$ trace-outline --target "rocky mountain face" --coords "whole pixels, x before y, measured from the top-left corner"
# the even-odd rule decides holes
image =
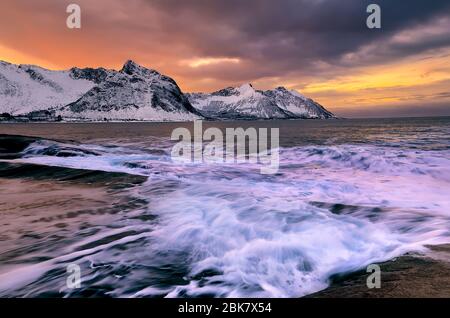
[[[199,118],[197,110],[193,108],[174,80],[153,70],[141,66],[129,60],[120,71],[106,71],[102,69],[72,69],[72,78],[91,80],[98,84],[84,94],[77,100],[58,111],[63,117],[76,116],[82,119],[100,120],[104,118],[111,120],[121,120],[125,119],[136,120],[191,120]]]
[[[282,87],[265,91],[256,90],[249,84],[236,88],[228,88],[209,94],[200,93],[184,94],[173,79],[154,70],[143,67],[132,61],[127,61],[119,71],[100,68],[74,68],[63,71],[53,71],[31,65],[17,65],[0,61],[0,119],[20,117],[35,120],[100,121],[104,120],[157,121],[188,121],[201,118],[224,119],[276,119],[309,118],[325,119],[335,117],[319,104],[295,91],[289,91]]]
[[[326,110],[323,106],[293,90],[288,90],[283,87],[279,87],[275,89],[263,91],[254,89],[251,84],[245,84],[237,88],[229,87],[209,94],[201,93],[196,93],[188,94],[188,98],[193,106],[206,116],[219,119],[289,119],[308,118],[323,119],[334,118],[333,114]]]
[[[111,120],[184,121],[202,118],[193,107],[174,80],[153,70],[141,66],[132,61],[127,61],[120,71],[88,68],[83,69],[73,68],[67,71],[51,71],[36,66],[16,65],[4,62],[0,63],[0,113],[8,113],[14,116],[25,115],[35,118],[42,119],[54,117],[69,120],[84,120],[88,121]]]

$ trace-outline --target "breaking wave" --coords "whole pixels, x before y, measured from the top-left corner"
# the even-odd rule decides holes
[[[10,164],[33,164],[74,169],[84,169],[144,176],[146,181],[123,191],[130,199],[128,208],[108,217],[108,221],[71,234],[72,240],[50,251],[41,252],[47,258],[31,265],[24,261],[11,269],[0,271],[0,295],[36,296],[62,293],[66,296],[164,297],[299,297],[326,288],[332,275],[358,270],[372,263],[388,260],[408,252],[424,251],[430,245],[450,242],[450,149],[426,150],[378,145],[298,146],[280,149],[280,169],[277,175],[260,175],[259,164],[198,164],[173,162],[170,157],[170,142],[160,140],[150,145],[130,142],[117,145],[83,145],[37,140],[22,151],[20,158],[1,160]],[[83,274],[83,287],[79,290],[65,289],[64,265],[72,262],[80,264]],[[15,281],[5,277],[19,277]]]

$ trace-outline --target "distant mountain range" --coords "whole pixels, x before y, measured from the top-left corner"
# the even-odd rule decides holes
[[[251,84],[245,84],[236,88],[231,87],[208,94],[200,93],[187,94],[189,100],[193,106],[206,116],[219,119],[292,119],[305,118],[324,119],[335,117],[321,105],[293,90],[288,90],[282,86],[272,90],[263,91],[259,90],[255,90]]]
[[[67,121],[187,121],[204,118],[221,120],[226,119],[285,119],[306,118],[325,119],[335,117],[321,105],[295,91],[281,87],[265,91],[255,90],[249,83],[236,88],[227,88],[210,94],[202,93],[184,94],[173,79],[154,70],[146,68],[128,60],[120,71],[110,70],[102,68],[74,68],[64,71],[53,71],[31,65],[16,65],[0,60],[0,119],[48,121],[62,120]]]

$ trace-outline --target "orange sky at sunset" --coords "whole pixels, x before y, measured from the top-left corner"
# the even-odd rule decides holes
[[[18,64],[35,64],[52,69],[66,69],[72,67],[101,67],[119,69],[126,60],[130,59],[174,78],[183,91],[211,91],[248,82],[258,89],[267,89],[279,86],[295,89],[316,100],[339,116],[381,116],[386,113],[400,116],[419,115],[450,115],[450,15],[436,4],[426,12],[417,6],[416,17],[406,17],[390,22],[389,5],[386,1],[386,19],[381,30],[367,30],[364,26],[366,14],[361,4],[346,8],[355,21],[346,22],[349,18],[336,15],[336,24],[326,27],[302,16],[289,15],[286,19],[292,19],[292,23],[279,19],[278,15],[285,16],[293,8],[271,10],[263,5],[257,10],[245,5],[238,11],[225,12],[221,0],[209,6],[202,1],[147,1],[143,0],[121,1],[78,1],[82,9],[82,29],[70,30],[65,25],[67,1],[45,0],[33,2],[19,0],[0,3],[0,60]],[[316,8],[307,14],[322,14]],[[254,25],[244,17],[255,17]],[[360,11],[361,18],[354,16]]]

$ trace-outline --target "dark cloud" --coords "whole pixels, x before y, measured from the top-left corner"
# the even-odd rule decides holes
[[[325,0],[284,0],[280,1],[266,0],[245,1],[237,0],[216,1],[174,0],[146,0],[146,5],[165,16],[163,31],[173,34],[177,30],[183,30],[183,41],[189,41],[197,54],[201,56],[232,56],[250,60],[254,64],[249,66],[255,73],[255,77],[267,75],[276,76],[294,68],[300,68],[303,72],[316,71],[312,62],[319,61],[335,64],[342,63],[341,59],[347,54],[357,52],[359,48],[380,42],[382,46],[372,58],[375,63],[384,58],[394,58],[424,51],[428,49],[450,45],[450,35],[439,35],[430,37],[419,43],[383,43],[398,32],[414,28],[426,23],[432,23],[433,19],[450,13],[450,4],[448,0],[425,1],[421,0],[399,1],[385,0],[373,1],[349,0],[345,1]],[[366,9],[367,5],[374,2],[378,3],[382,9],[382,30],[368,30],[365,21],[367,17]],[[253,66],[271,64],[272,70],[262,70]],[[371,63],[370,58],[363,58],[352,63]],[[225,75],[211,68],[211,76]]]
[[[62,68],[74,66],[100,66],[120,68],[122,63],[129,58],[174,77],[184,90],[210,91],[244,82],[255,82],[267,88],[272,85],[286,85],[300,90],[312,83],[333,82],[350,74],[364,74],[360,69],[367,67],[371,70],[394,63],[408,61],[409,57],[435,59],[442,54],[448,54],[450,47],[450,1],[446,0],[220,0],[41,0],[1,0],[0,5],[0,54],[3,47]],[[75,31],[65,28],[66,5],[76,3],[82,7],[82,29]],[[366,27],[367,7],[370,3],[380,4],[382,11],[382,29],[372,31]],[[239,59],[239,63],[214,63],[195,68],[189,66],[189,62],[199,58],[226,58]],[[424,67],[423,80],[440,80],[446,68]],[[328,92],[323,90],[313,93],[312,98],[327,98],[332,102],[346,92]],[[430,96],[426,98],[445,99],[446,95]],[[361,89],[361,98],[371,99]]]
[[[444,46],[450,45],[450,34],[430,36],[419,43],[390,43],[388,39],[397,33],[427,23],[431,23],[440,16],[450,15],[450,2],[446,0],[411,0],[405,1],[383,0],[213,0],[143,0],[77,1],[83,8],[85,30],[77,36],[55,27],[65,20],[65,6],[71,1],[42,0],[38,1],[15,0],[1,4],[0,41],[23,49],[32,41],[22,34],[23,42],[17,32],[33,28],[25,23],[33,23],[50,36],[57,33],[66,36],[66,41],[61,43],[62,36],[53,36],[54,42],[71,48],[82,47],[83,42],[94,41],[98,44],[95,51],[99,58],[107,59],[107,53],[124,58],[128,55],[134,55],[155,61],[155,67],[164,67],[157,57],[164,55],[176,60],[194,57],[234,57],[244,60],[238,70],[228,71],[218,67],[205,67],[202,74],[207,77],[234,80],[241,72],[245,79],[269,76],[279,76],[292,71],[305,75],[335,70],[316,67],[317,62],[348,67],[379,62],[384,59],[393,59]],[[366,6],[374,1],[382,7],[382,30],[369,30],[366,26]],[[345,58],[371,43],[377,49],[361,53],[357,57],[347,60]],[[43,44],[32,47],[33,54],[44,56],[50,54]],[[196,74],[197,70],[183,69],[185,76]],[[27,21],[17,21],[22,12]],[[122,52],[116,53],[120,47]]]

